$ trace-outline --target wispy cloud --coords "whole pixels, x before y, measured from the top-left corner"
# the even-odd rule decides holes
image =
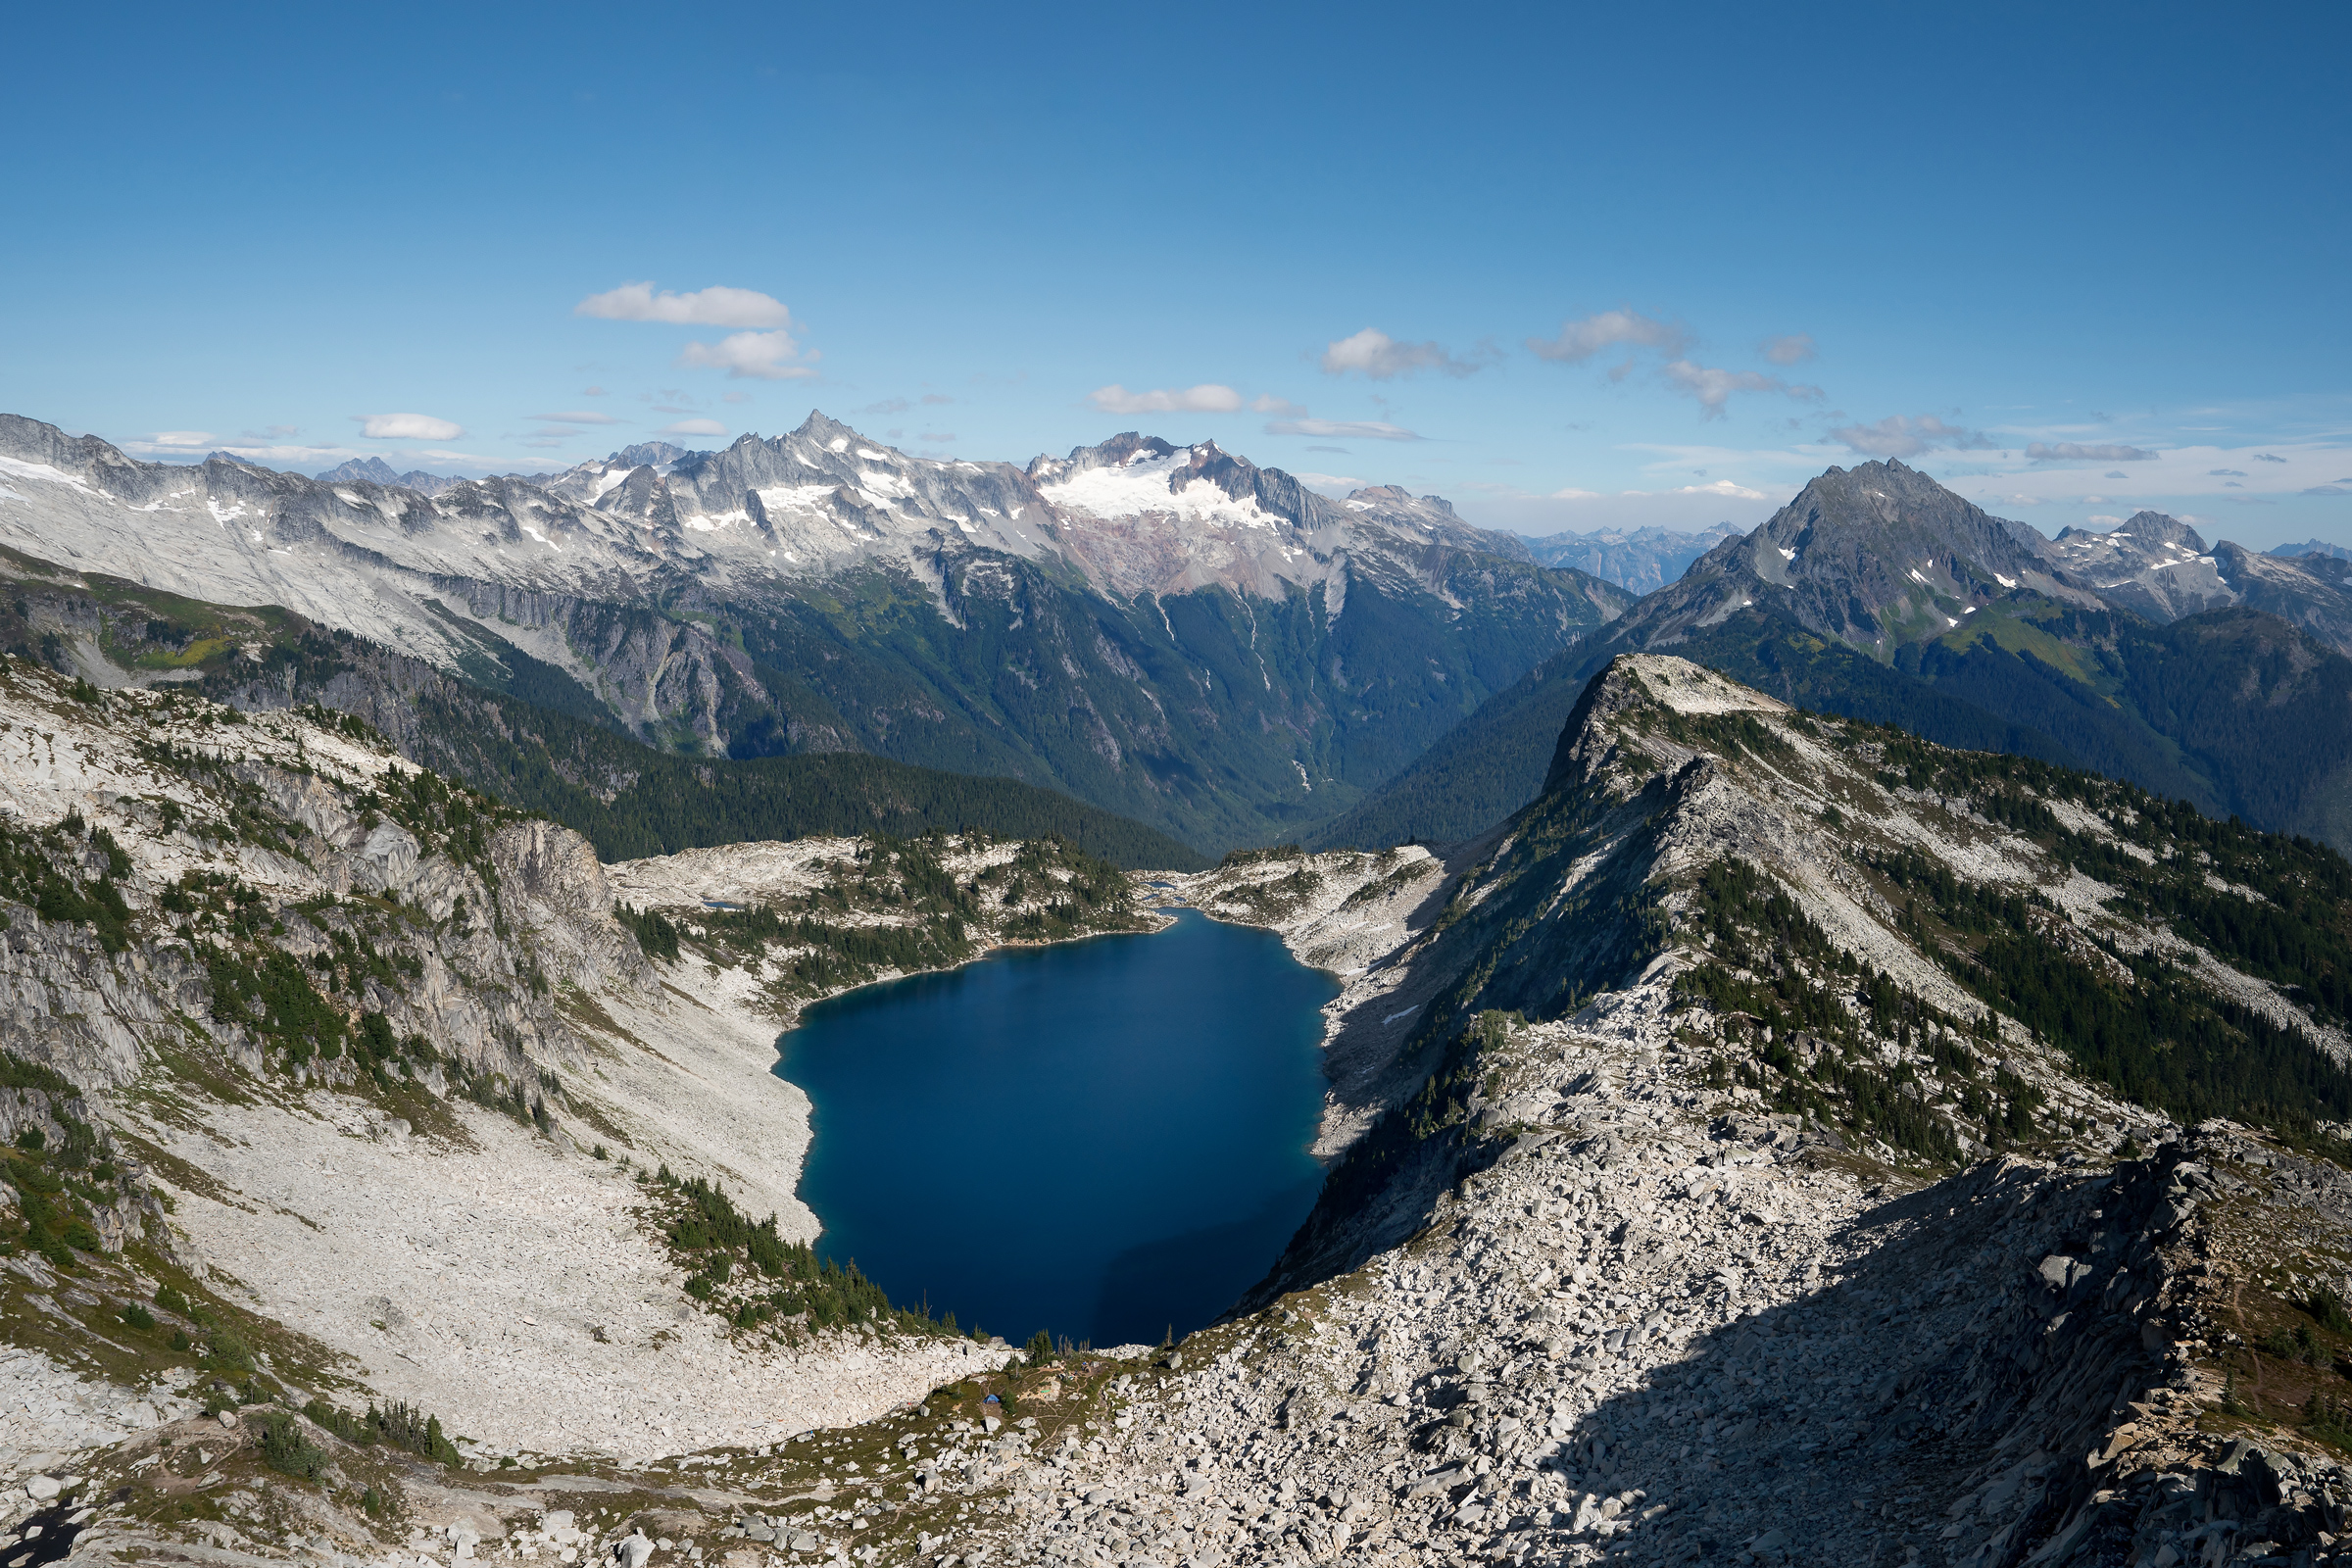
[[[395,413],[353,416],[362,426],[362,434],[368,439],[445,441],[461,438],[466,432],[458,423],[426,415],[411,413]]]
[[[1820,387],[1789,383],[1779,377],[1759,372],[1701,366],[1687,359],[1678,359],[1662,367],[1662,373],[1671,387],[1697,400],[1705,417],[1722,417],[1727,400],[1735,393],[1775,393],[1805,401],[1818,400],[1824,395]]]
[[[1244,407],[1242,395],[1230,386],[1210,383],[1184,389],[1167,389],[1131,392],[1118,383],[1099,388],[1088,395],[1087,401],[1101,412],[1122,415],[1172,413],[1233,413]]]
[[[1680,355],[1690,339],[1687,331],[1679,326],[1621,308],[1563,323],[1560,335],[1551,339],[1529,337],[1527,345],[1538,357],[1557,363],[1581,363],[1609,348],[1621,346],[1655,348],[1669,355]]]
[[[2121,463],[2153,461],[2158,454],[2130,445],[2031,442],[2025,449],[2028,459],[2034,462],[2100,462]]]
[[[1915,417],[1890,416],[1871,423],[1856,423],[1832,429],[1831,436],[1861,456],[1887,459],[1905,459],[1932,450],[1988,449],[1994,444],[1983,434],[1950,423],[1931,414]]]
[[[1702,495],[1753,501],[1765,499],[1765,492],[1742,486],[1731,480],[1717,480],[1706,484],[1683,486],[1667,492],[1671,494],[1698,496]]]
[[[706,418],[690,418],[676,421],[661,428],[657,433],[663,435],[684,436],[717,436],[727,434],[727,427],[716,420]]]
[[[2266,453],[2255,453],[2252,460],[2276,464],[2285,464],[2289,460]]]
[[[1798,333],[1778,336],[1766,339],[1759,346],[1759,351],[1768,362],[1779,366],[1788,367],[1816,358],[1816,346],[1810,334]]]
[[[1294,403],[1287,399],[1270,395],[1261,395],[1250,402],[1250,407],[1251,411],[1258,414],[1280,417],[1305,417],[1309,411],[1304,407]]]
[[[1329,374],[1360,374],[1369,379],[1379,380],[1410,375],[1429,368],[1459,377],[1473,373],[1482,367],[1474,361],[1459,360],[1434,340],[1417,343],[1400,342],[1376,329],[1368,327],[1348,337],[1329,343],[1320,360],[1321,368]]]
[[[615,289],[584,298],[573,310],[577,316],[611,319],[723,327],[785,328],[792,324],[788,307],[767,294],[741,288],[716,286],[689,292],[659,291],[651,281],[626,283]]]
[[[2241,469],[2226,468],[2215,468],[2208,470],[2208,475],[2215,477],[2225,477],[2243,478],[2247,477],[2247,471]]]
[[[686,345],[675,362],[680,366],[725,369],[731,378],[795,379],[813,377],[817,372],[811,366],[788,363],[799,357],[799,346],[786,329],[767,331],[747,331],[732,333],[715,344],[693,342]]]
[[[525,416],[531,419],[551,423],[565,423],[587,425],[614,425],[623,422],[614,416],[595,412],[573,411],[569,412],[543,414]]]
[[[1390,441],[1417,441],[1423,439],[1419,434],[1395,424],[1382,421],[1350,421],[1316,418],[1292,418],[1269,421],[1263,428],[1266,434],[1272,435],[1316,437],[1328,439],[1372,439]]]

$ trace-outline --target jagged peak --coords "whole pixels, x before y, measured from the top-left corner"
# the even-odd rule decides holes
[[[1138,462],[1170,459],[1185,449],[1156,436],[1147,437],[1136,431],[1125,431],[1095,445],[1074,447],[1065,458],[1057,459],[1042,453],[1024,470],[1032,480],[1041,482],[1096,468],[1121,466]]]
[[[2189,525],[2176,518],[2149,509],[2141,509],[2117,526],[2116,532],[2128,534],[2147,544],[2187,544],[2199,555],[2207,553],[2205,542]]]
[[[795,436],[804,436],[821,443],[837,436],[848,436],[858,439],[864,439],[855,429],[823,414],[821,410],[812,409],[803,423],[790,433]]]

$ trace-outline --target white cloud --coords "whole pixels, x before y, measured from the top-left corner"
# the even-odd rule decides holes
[[[1765,340],[1759,347],[1760,351],[1769,362],[1784,367],[1794,365],[1814,358],[1816,353],[1814,341],[1809,334],[1798,333],[1778,336]]]
[[[1293,475],[1312,489],[1334,492],[1343,495],[1365,487],[1368,481],[1360,477],[1335,475],[1319,472],[1299,470]]]
[[[1392,423],[1381,421],[1350,421],[1314,418],[1294,418],[1269,421],[1263,428],[1268,435],[1302,436],[1341,439],[1372,439],[1392,441],[1415,441],[1424,439],[1416,433]]]
[[[727,427],[718,421],[707,418],[693,418],[676,421],[661,428],[657,433],[662,435],[689,436],[717,436],[726,434]]]
[[[752,290],[719,286],[684,293],[660,291],[650,282],[630,282],[605,293],[590,296],[575,306],[574,315],[601,318],[710,326],[755,328],[786,328],[792,324],[789,309],[769,295]]]
[[[544,414],[526,416],[531,419],[553,423],[566,423],[590,425],[614,425],[623,422],[615,417],[602,413],[574,411],[568,412]]]
[[[680,366],[726,369],[731,378],[795,379],[814,376],[818,372],[810,366],[786,364],[799,355],[798,345],[785,329],[769,331],[747,331],[732,333],[715,344],[690,342],[681,352],[676,363]]]
[[[1422,369],[1436,369],[1458,377],[1475,372],[1480,366],[1456,359],[1437,342],[1402,343],[1376,329],[1368,327],[1348,337],[1329,343],[1320,361],[1321,369],[1330,374],[1359,373],[1374,380],[1410,375]]]
[[[369,439],[444,441],[457,439],[465,434],[464,428],[454,422],[421,414],[396,413],[352,417],[363,425],[363,435]]]
[[[1284,417],[1304,417],[1308,412],[1306,408],[1293,403],[1286,399],[1269,395],[1262,395],[1250,401],[1250,408],[1253,413]]]
[[[125,444],[150,451],[190,450],[205,450],[215,445],[217,438],[213,433],[201,431],[157,431],[138,442]]]
[[[2026,455],[2030,461],[2136,462],[2153,461],[2158,454],[2128,445],[2032,442],[2026,447]]]
[[[2125,519],[2118,515],[2099,514],[2093,514],[2086,516],[2086,521],[2091,524],[2099,524],[2112,527],[2121,523]]]
[[[1541,358],[1559,363],[1580,363],[1610,347],[1621,345],[1656,348],[1665,353],[1679,355],[1689,339],[1685,329],[1625,309],[1605,312],[1575,321],[1564,321],[1556,339],[1528,338],[1527,346]]]
[[[1936,449],[1963,450],[1991,448],[1992,443],[1984,435],[1950,423],[1931,414],[1915,417],[1891,416],[1868,424],[1858,423],[1835,428],[1830,435],[1857,454],[1871,458],[1903,459]]]
[[[1741,371],[1698,365],[1685,358],[1665,364],[1661,371],[1675,389],[1690,395],[1700,404],[1705,417],[1721,417],[1728,398],[1736,392],[1775,392],[1802,400],[1818,399],[1824,395],[1819,387],[1790,384],[1778,377],[1754,371]]]
[[[1765,499],[1764,492],[1742,486],[1729,480],[1718,480],[1705,484],[1679,487],[1667,493],[1680,495],[1708,496],[1756,501]]]
[[[1087,401],[1100,411],[1119,415],[1178,413],[1232,413],[1244,408],[1243,396],[1230,386],[1208,383],[1185,389],[1157,389],[1131,393],[1119,383],[1102,387],[1089,394]]]

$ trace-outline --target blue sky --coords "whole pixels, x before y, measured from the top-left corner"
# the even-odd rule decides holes
[[[0,407],[167,458],[225,447],[307,472],[358,452],[451,472],[554,467],[664,432],[693,446],[790,429],[814,406],[912,451],[1023,461],[1132,428],[1221,445],[1332,486],[1388,481],[1448,496],[1473,519],[1524,529],[1759,520],[1828,464],[1900,455],[1990,508],[2051,531],[2155,505],[2246,544],[2352,536],[2352,121],[2343,84],[2352,17],[2342,6],[1425,8],[435,8],[400,11],[45,7],[16,16],[0,125],[17,157],[1,242]]]

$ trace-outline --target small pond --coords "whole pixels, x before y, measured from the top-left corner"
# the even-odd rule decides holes
[[[778,1073],[809,1094],[814,1133],[799,1190],[823,1226],[818,1250],[857,1265],[902,1304],[924,1304],[1019,1345],[1038,1329],[1102,1346],[1179,1336],[1211,1320],[1260,1278],[1312,1205],[1322,1172],[1307,1152],[1321,1108],[1320,1007],[1338,993],[1332,977],[1298,964],[1271,932],[1216,922],[1187,908],[1168,931],[1008,951],[956,970],[871,986],[817,1004],[779,1043]]]

